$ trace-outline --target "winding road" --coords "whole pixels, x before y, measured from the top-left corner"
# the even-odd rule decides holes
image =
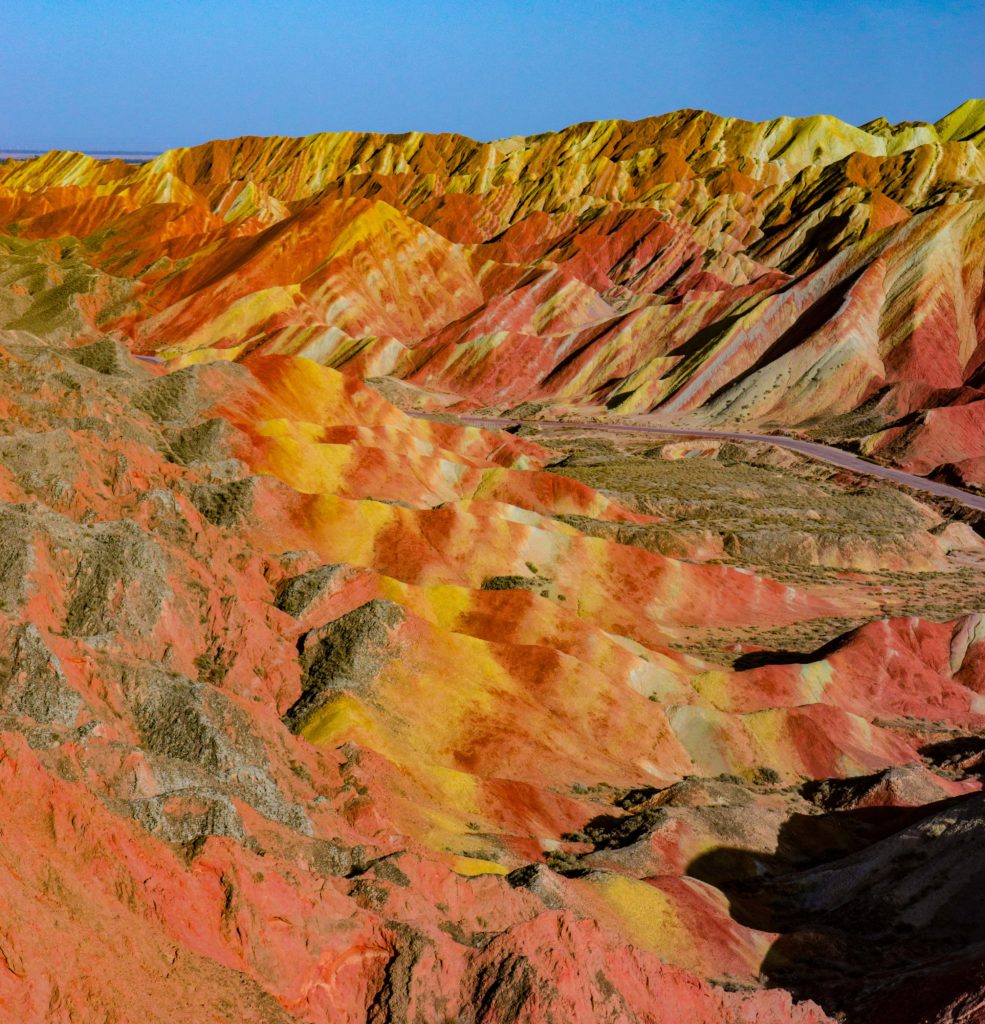
[[[757,442],[764,442],[805,454],[841,468],[860,474],[897,483],[910,488],[953,500],[976,510],[985,512],[985,496],[977,495],[961,488],[941,483],[900,470],[864,460],[843,450],[819,443],[781,435],[719,431],[652,425],[600,423],[588,421],[562,421],[526,420],[502,417],[455,416],[456,423],[484,427],[525,426],[596,430],[610,432]],[[136,355],[137,360],[163,365],[166,360],[154,355]],[[407,410],[408,415],[422,419],[431,418],[427,413]]]
[[[585,421],[550,421],[489,417],[457,416],[456,421],[465,425],[499,427],[520,425],[525,426],[597,430],[608,432],[759,442],[764,442],[805,454],[841,468],[864,475],[897,483],[913,489],[954,500],[970,508],[985,512],[985,496],[979,496],[961,488],[941,483],[889,467],[867,461],[840,449],[823,444],[780,435],[717,431],[652,425],[600,423]],[[429,418],[426,413],[413,412],[409,414],[419,418]]]

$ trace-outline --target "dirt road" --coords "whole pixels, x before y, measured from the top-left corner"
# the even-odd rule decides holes
[[[853,472],[890,481],[935,495],[952,499],[977,510],[985,512],[985,496],[976,495],[961,488],[926,479],[922,477],[861,459],[846,451],[819,443],[783,436],[650,425],[537,420],[531,421],[506,418],[461,416],[456,419],[463,424],[479,426],[500,427],[515,425],[558,428],[589,429],[609,432],[704,438],[741,441],[764,442],[800,452]],[[411,413],[416,416],[427,418],[425,414]]]

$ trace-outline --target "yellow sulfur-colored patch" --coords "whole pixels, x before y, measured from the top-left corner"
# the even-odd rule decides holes
[[[468,612],[471,605],[471,589],[450,585],[440,585],[428,587],[414,587],[390,577],[380,577],[381,595],[400,604],[420,617],[445,629],[454,630],[462,615]]]
[[[369,500],[356,501],[338,498],[329,494],[319,494],[308,508],[309,524],[313,536],[317,538],[320,552],[326,560],[343,561],[359,566],[373,566],[376,537],[393,521],[395,515],[393,506]]]
[[[383,739],[377,724],[360,701],[350,694],[342,693],[330,700],[313,714],[302,730],[302,735],[312,743],[328,746],[335,746],[347,740],[355,739],[378,750]]]
[[[772,763],[778,759],[785,760],[780,756],[787,751],[788,719],[786,709],[768,709],[743,716],[743,724],[756,743],[759,749],[763,751],[768,763]]]
[[[729,674],[721,670],[710,670],[699,674],[692,680],[693,688],[701,698],[719,710],[728,711],[732,706],[732,700],[729,691]]]
[[[656,953],[669,962],[703,974],[721,967],[722,962],[715,944],[725,942],[729,948],[727,970],[731,973],[755,977],[771,944],[772,935],[743,927],[731,920],[727,899],[717,890],[696,880],[685,879],[680,895],[672,895],[647,882],[613,873],[592,879],[588,885],[599,890],[605,905],[617,918],[616,922],[638,945]],[[708,926],[721,934],[714,936],[695,926],[694,911],[700,906]]]
[[[293,284],[286,286],[275,286],[254,292],[234,302],[223,311],[212,318],[182,341],[180,349],[187,350],[213,346],[225,339],[242,339],[255,327],[275,315],[292,309],[301,290],[300,285]]]
[[[677,950],[690,944],[691,938],[683,926],[671,900],[664,892],[645,882],[619,874],[612,873],[602,876],[598,884],[606,901],[618,914],[639,945],[657,951]]]
[[[235,361],[246,347],[245,344],[228,348],[200,348],[192,351],[184,352],[179,349],[164,349],[159,352],[160,357],[169,360],[171,369],[178,369],[218,361]]]
[[[353,459],[353,450],[350,446],[335,444],[315,444],[282,435],[271,445],[256,465],[257,471],[270,473],[301,493],[320,494],[340,490],[340,482]]]
[[[317,441],[325,430],[322,425],[306,421],[277,418],[258,422],[254,428],[256,435],[268,437],[294,437],[313,442]]]
[[[452,869],[455,873],[464,877],[475,877],[483,875],[507,875],[510,869],[492,861],[466,857],[456,857],[452,863]]]

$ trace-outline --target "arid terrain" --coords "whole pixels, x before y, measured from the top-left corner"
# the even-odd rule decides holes
[[[341,134],[212,142],[136,164],[66,153],[0,161],[0,1019],[26,1022],[332,1024],[977,1024],[985,1014],[985,511],[985,101],[971,101],[937,123],[847,125],[828,117],[749,123],[689,110],[637,122],[590,122],[553,134],[480,143],[458,136]],[[819,441],[862,457],[856,462],[783,447],[782,437]]]

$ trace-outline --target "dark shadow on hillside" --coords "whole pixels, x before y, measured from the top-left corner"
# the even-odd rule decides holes
[[[737,657],[732,665],[735,670],[740,671],[758,668],[770,665],[793,664],[807,664],[823,660],[843,647],[854,635],[852,630],[829,641],[810,652],[787,650],[767,650],[748,652]]]
[[[981,778],[985,775],[985,736],[963,736],[924,745],[919,750],[920,755],[940,769],[957,772]]]
[[[747,927],[780,933],[761,964],[766,986],[789,990],[796,999],[812,999],[828,1013],[851,1024],[915,1024],[940,1018],[929,1012],[962,995],[962,985],[980,984],[979,996],[985,1006],[985,860],[965,832],[953,839],[937,822],[972,818],[974,842],[981,842],[982,795],[973,794],[912,808],[877,807],[794,815],[781,827],[776,854],[766,855],[735,848],[717,848],[698,857],[688,867],[686,874],[712,884],[728,897],[732,918]],[[893,889],[897,876],[903,885],[931,876],[940,853],[941,871],[950,873],[941,880],[942,901],[926,927],[917,928],[903,920]],[[967,865],[961,884],[954,888],[948,865]],[[857,883],[868,871],[875,880],[871,886]]]

